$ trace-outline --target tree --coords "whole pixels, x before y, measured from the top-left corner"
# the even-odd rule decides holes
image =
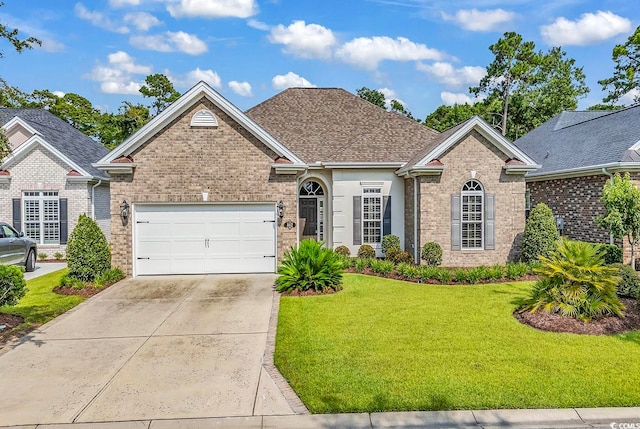
[[[4,159],[9,155],[10,155],[12,151],[7,137],[3,129],[1,127],[0,130],[0,165]]]
[[[589,111],[613,111],[620,110],[624,108],[624,106],[605,103],[600,103],[602,104],[596,104],[591,106],[586,109]]]
[[[489,48],[495,56],[493,61],[487,68],[487,72],[477,87],[469,88],[470,92],[477,96],[483,93],[486,97],[482,104],[485,108],[481,116],[490,123],[495,123],[497,117],[500,123],[497,127],[503,135],[513,139],[526,133],[565,110],[574,110],[577,106],[577,99],[587,94],[589,90],[585,83],[585,76],[582,68],[576,67],[574,59],[566,58],[566,52],[558,47],[553,47],[546,53],[535,51],[535,43],[523,41],[522,36],[513,32],[508,32]]]
[[[180,97],[180,93],[174,89],[173,85],[169,79],[163,74],[153,74],[145,77],[145,84],[139,90],[142,95],[154,99],[151,103],[150,109],[155,109],[154,116],[155,116],[161,112]]]
[[[19,39],[19,29],[10,29],[5,25],[0,22],[0,39],[4,39],[8,40],[11,45],[13,45],[14,49],[19,53],[26,49],[33,49],[33,46],[35,45],[42,46],[42,41],[34,37],[29,37],[25,39]],[[0,58],[3,58],[4,56],[2,51],[0,51]],[[4,2],[0,2],[0,7],[4,6]]]
[[[602,86],[603,91],[609,91],[607,96],[602,100],[606,103],[619,101],[621,97],[633,90],[640,88],[640,76],[638,76],[637,71],[640,67],[640,25],[629,38],[625,44],[614,46],[612,53],[612,59],[615,64],[613,76],[597,82]],[[636,92],[633,102],[640,102],[640,92]]]
[[[606,210],[606,214],[596,218],[596,222],[600,227],[608,228],[615,237],[621,239],[626,238],[631,250],[631,266],[635,268],[635,249],[640,239],[640,191],[631,180],[628,172],[623,177],[618,173],[614,175],[613,180],[606,182],[603,188],[601,200]]]
[[[96,133],[99,140],[107,148],[112,149],[115,147],[140,128],[150,120],[149,109],[145,106],[138,104],[135,105],[129,102],[124,102],[119,109],[117,114],[107,113],[103,113],[100,117],[98,121]]]
[[[404,105],[399,101],[395,99],[392,99],[387,107],[385,95],[380,91],[374,89],[370,89],[366,87],[362,87],[356,91],[357,95],[361,98],[383,109],[400,114],[421,123],[420,119],[413,117],[410,111],[406,109]]]
[[[453,106],[441,105],[433,112],[426,117],[424,123],[427,126],[441,132],[469,119],[477,114],[478,109],[475,105],[466,104],[454,104]]]
[[[77,225],[71,233],[67,246],[67,258],[69,274],[73,278],[86,282],[94,281],[95,277],[98,276],[111,268],[111,254],[109,245],[102,231],[99,227],[96,221],[81,213]]]

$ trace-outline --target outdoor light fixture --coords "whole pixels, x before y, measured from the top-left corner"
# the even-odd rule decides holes
[[[122,200],[124,201],[120,204],[120,214],[123,226],[126,226],[130,213],[129,211],[130,207],[126,200]]]
[[[557,215],[556,214],[555,219],[556,227],[561,235],[564,228],[564,220],[563,216]]]
[[[277,205],[278,212],[278,217],[282,218],[281,219],[284,217],[285,205],[283,201],[281,199]]]

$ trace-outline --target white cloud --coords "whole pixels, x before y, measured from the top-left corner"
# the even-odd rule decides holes
[[[197,68],[181,76],[172,76],[169,71],[165,71],[165,75],[169,78],[176,87],[190,88],[202,80],[215,88],[221,88],[222,84],[221,79],[217,73],[211,69],[203,70]]]
[[[450,63],[442,62],[437,62],[431,65],[420,62],[416,65],[417,70],[425,72],[432,77],[438,82],[450,87],[459,87],[465,85],[477,85],[481,79],[486,75],[486,68],[478,66],[466,66],[455,69]]]
[[[450,106],[456,104],[474,104],[479,101],[483,99],[482,97],[477,98],[473,98],[466,94],[462,93],[454,93],[445,91],[440,94],[442,100],[444,104]]]
[[[405,107],[407,106],[406,102],[405,102],[399,98],[397,94],[394,90],[384,87],[377,90],[378,91],[384,95],[385,99],[385,106],[388,108],[392,107],[391,106],[391,100],[395,100]]]
[[[630,91],[620,98],[618,104],[623,105],[632,105],[637,103],[640,98],[640,91],[636,88],[635,88]]]
[[[145,12],[132,12],[126,14],[123,19],[125,23],[131,24],[141,31],[147,31],[152,27],[160,25],[161,21],[153,15]]]
[[[175,32],[168,31],[162,34],[142,36],[144,35],[132,36],[129,40],[130,44],[140,49],[151,50],[161,52],[182,52],[191,55],[199,55],[208,51],[207,44],[196,36],[181,31]]]
[[[247,21],[247,25],[250,27],[263,31],[269,31],[271,27],[267,24],[263,22],[253,19],[251,19]]]
[[[57,90],[52,92],[52,93],[58,97],[64,97],[65,93],[65,92]]]
[[[46,36],[39,36],[39,37],[42,42],[42,44],[41,48],[47,52],[53,53],[62,51],[65,47],[63,43],[58,42],[55,40]]]
[[[259,9],[255,0],[181,0],[176,4],[170,4],[167,8],[171,15],[176,18],[183,17],[222,18],[226,17],[247,18],[256,14]]]
[[[443,12],[442,15],[443,19],[454,22],[462,28],[469,31],[473,31],[486,32],[498,30],[506,23],[510,22],[517,16],[515,13],[499,9],[481,11],[475,8],[473,9],[462,9],[457,11],[454,15],[450,15]]]
[[[282,90],[293,87],[317,87],[304,78],[292,72],[290,72],[285,75],[276,75],[272,80],[272,85],[274,89],[278,90]]]
[[[400,61],[435,60],[440,60],[446,57],[445,54],[437,50],[430,48],[423,44],[414,43],[408,39],[401,37],[394,39],[384,36],[377,36],[372,38],[362,37],[354,39],[344,44],[335,54],[345,62],[365,69],[374,70],[383,60]]]
[[[321,58],[325,59],[330,57],[332,48],[336,43],[336,38],[331,30],[317,24],[306,24],[305,21],[298,20],[286,27],[279,25],[271,29],[269,40],[273,43],[285,45],[284,52],[289,53],[304,58]]]
[[[93,25],[100,28],[110,31],[122,34],[125,34],[129,32],[129,30],[126,26],[122,26],[114,22],[110,19],[104,14],[100,12],[96,11],[89,11],[82,3],[77,3],[75,6],[75,12],[78,17],[85,20],[89,21]]]
[[[145,76],[152,73],[152,67],[136,64],[134,58],[124,51],[118,51],[107,56],[107,65],[97,64],[91,72],[85,77],[100,83],[101,92],[115,94],[132,94],[139,95],[139,89],[142,85],[141,80],[135,76]]]
[[[109,5],[116,8],[120,7],[129,6],[137,6],[141,4],[141,0],[109,0]]]
[[[559,17],[551,24],[539,27],[541,34],[546,43],[550,45],[578,45],[583,46],[596,44],[602,42],[620,34],[630,32],[632,28],[632,24],[629,19],[616,15],[609,11],[598,11],[595,13],[586,13],[582,15],[576,21],[571,21],[563,17]]]
[[[230,81],[228,84],[231,89],[237,94],[244,97],[251,97],[253,96],[252,89],[251,85],[247,82]]]

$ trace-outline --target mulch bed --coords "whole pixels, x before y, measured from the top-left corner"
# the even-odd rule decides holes
[[[330,288],[323,292],[324,291],[319,291],[309,290],[303,291],[295,290],[288,292],[284,292],[280,295],[285,296],[311,296],[324,295],[333,294],[337,292],[333,289]]]
[[[621,300],[626,308],[622,317],[610,317],[584,322],[568,317],[556,314],[541,312],[532,313],[528,311],[520,313],[517,309],[514,313],[514,317],[522,323],[544,331],[558,332],[593,335],[617,334],[640,329],[640,309],[636,300],[622,298]]]
[[[95,295],[105,289],[111,285],[106,285],[101,288],[90,287],[92,286],[87,286],[81,289],[76,289],[72,287],[68,286],[59,286],[54,288],[53,292],[62,295],[72,295],[81,296],[87,298]]]

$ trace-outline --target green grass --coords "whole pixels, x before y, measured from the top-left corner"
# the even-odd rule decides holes
[[[355,274],[345,274],[343,291],[333,295],[306,297],[281,297],[275,363],[308,408],[315,413],[469,409],[626,406],[640,406],[640,331],[614,336],[589,336],[542,332],[519,323],[511,314],[533,284],[528,282],[466,286],[445,286],[423,285]]]
[[[53,292],[53,289],[60,284],[60,279],[69,271],[65,269],[58,271],[35,278],[27,281],[27,293],[16,306],[0,306],[0,313],[20,315],[24,318],[24,322],[18,329],[42,325],[67,311],[82,302],[85,298],[78,296],[72,296],[60,295]]]

